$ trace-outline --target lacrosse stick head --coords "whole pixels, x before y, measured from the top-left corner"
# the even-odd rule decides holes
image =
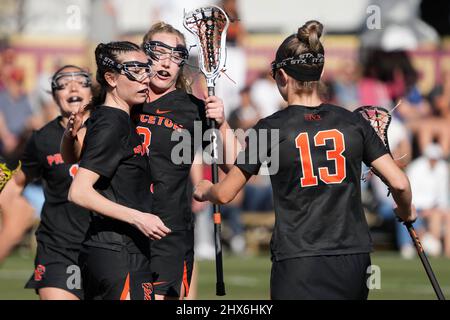
[[[375,106],[363,106],[354,110],[355,113],[359,113],[370,124],[377,134],[382,141],[390,155],[390,150],[388,138],[388,129],[391,122],[392,117],[389,111],[383,107]],[[371,168],[369,171],[363,174],[362,179],[363,181],[367,181],[369,176],[374,172],[387,186],[387,183],[382,176],[378,174],[374,168]]]
[[[364,119],[368,121],[372,127],[373,127],[377,134],[383,142],[389,152],[390,152],[389,144],[388,139],[388,129],[391,122],[392,117],[389,111],[383,107],[375,106],[362,106],[353,111],[360,113]]]
[[[191,11],[185,14],[183,23],[186,29],[194,35],[199,49],[199,66],[206,79],[208,87],[214,87],[217,78],[222,70],[225,66],[226,58],[226,50],[225,46],[226,40],[226,35],[229,24],[229,19],[226,13],[220,8],[216,6],[206,6]]]

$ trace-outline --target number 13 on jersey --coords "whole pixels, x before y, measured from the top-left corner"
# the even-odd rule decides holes
[[[325,146],[327,140],[332,140],[334,148],[326,151],[327,160],[334,161],[335,169],[335,173],[332,175],[327,167],[318,167],[319,177],[315,176],[313,167],[314,163],[312,157],[311,147],[309,141],[309,135],[307,132],[303,132],[298,135],[295,140],[296,146],[299,150],[303,175],[300,180],[301,187],[306,187],[318,185],[318,179],[327,184],[334,184],[341,183],[346,177],[346,160],[342,153],[345,151],[345,144],[344,135],[337,129],[330,130],[319,131],[313,138],[314,147]]]

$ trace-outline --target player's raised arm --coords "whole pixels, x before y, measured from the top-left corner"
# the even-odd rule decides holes
[[[65,129],[64,134],[61,140],[61,144],[60,149],[63,160],[67,163],[74,163],[78,162],[80,158],[81,150],[86,132],[86,128],[82,125],[86,119],[87,115],[83,106],[78,111],[71,114],[66,128]]]

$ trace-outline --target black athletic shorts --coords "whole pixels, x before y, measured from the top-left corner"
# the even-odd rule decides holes
[[[369,252],[361,254],[356,254],[329,256],[320,256],[296,258],[273,262],[271,274],[271,299],[279,300],[366,300],[368,296],[368,290],[367,281],[370,274],[367,273],[367,269],[371,264]]]
[[[129,253],[125,246],[121,251],[117,251],[101,248],[84,246],[81,251],[79,260],[81,269],[86,300],[126,300],[128,293],[131,300],[153,300],[154,298],[149,256],[141,253]]]
[[[65,290],[75,295],[80,299],[83,299],[84,295],[82,287],[82,279],[78,262],[80,250],[76,249],[58,247],[44,242],[38,241],[35,262],[35,271],[25,286],[25,288],[35,289],[37,294],[39,289],[51,287]]]
[[[182,284],[185,289],[185,296],[188,296],[192,274],[194,259],[194,228],[190,230],[178,231],[173,231],[160,240],[152,241],[151,250],[151,268],[153,273],[154,289],[156,294],[171,297],[179,297]]]

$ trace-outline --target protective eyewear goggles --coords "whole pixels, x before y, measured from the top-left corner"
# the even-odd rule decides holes
[[[138,61],[129,61],[121,63],[118,63],[106,55],[100,54],[98,63],[105,67],[113,69],[120,73],[123,73],[129,80],[141,82],[147,77],[151,77],[155,75],[151,67],[153,61],[149,60],[146,64]]]
[[[89,73],[82,71],[77,72],[63,72],[59,73],[53,77],[51,85],[53,90],[63,90],[68,87],[69,83],[75,83],[81,86],[86,88],[91,87],[92,83],[91,77]]]
[[[156,61],[164,60],[169,58],[173,62],[180,66],[182,66],[187,61],[189,57],[189,53],[185,46],[179,45],[175,47],[170,46],[162,42],[158,41],[151,41],[144,43],[144,50],[148,56],[152,59]]]
[[[146,63],[144,63],[136,61],[131,61],[123,62],[121,65],[121,69],[125,75],[126,75],[129,80],[141,82],[142,81],[147,77],[151,78],[154,74],[154,73],[151,67],[152,63],[150,60]]]

